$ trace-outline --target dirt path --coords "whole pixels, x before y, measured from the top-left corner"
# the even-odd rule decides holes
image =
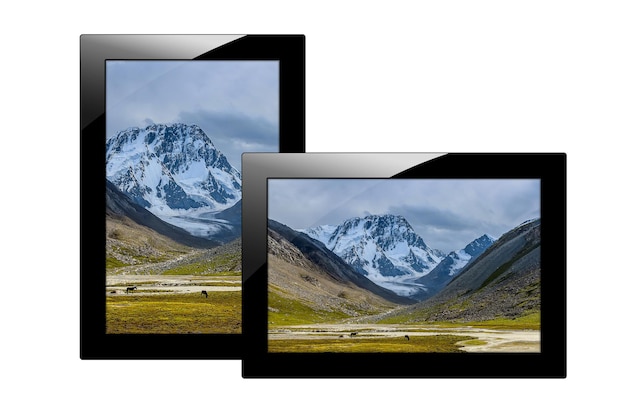
[[[496,330],[466,326],[449,328],[435,325],[421,325],[417,326],[403,325],[355,324],[316,324],[314,325],[281,327],[269,330],[269,339],[330,339],[348,337],[356,339],[360,338],[383,337],[397,338],[407,335],[411,338],[419,338],[419,336],[448,335],[467,336],[468,340],[458,342],[464,352],[540,352],[540,330]],[[472,337],[478,338],[478,344]]]

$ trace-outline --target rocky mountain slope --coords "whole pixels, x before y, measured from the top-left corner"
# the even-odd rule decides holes
[[[209,248],[217,246],[218,242],[203,238],[194,236],[183,229],[167,223],[130,199],[127,195],[123,193],[110,181],[106,180],[106,218],[110,221],[116,221],[122,223],[127,219],[126,223],[128,226],[130,221],[148,228],[159,234],[164,236],[177,243],[187,246],[198,248]]]
[[[241,238],[236,239],[230,243],[221,245],[217,242],[194,236],[182,229],[166,223],[145,209],[135,203],[108,181],[106,191],[106,238],[107,274],[159,274],[176,269],[189,271],[195,274],[202,274],[241,271]]]
[[[539,312],[541,305],[541,221],[537,219],[520,225],[503,235],[481,255],[469,265],[432,298],[409,307],[398,310],[386,319],[391,320],[395,317],[400,321],[482,321],[501,317],[508,318],[516,318],[527,314]]]
[[[400,296],[374,283],[355,271],[340,258],[321,243],[305,234],[291,229],[277,222],[270,220],[268,224],[268,274],[270,291],[284,299],[298,301],[315,310],[329,312],[341,312],[347,315],[356,316],[365,312],[371,313],[388,310],[400,304],[413,303],[408,299]],[[270,309],[277,309],[272,307],[270,302]]]

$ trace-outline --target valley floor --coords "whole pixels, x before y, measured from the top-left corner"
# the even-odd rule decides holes
[[[107,277],[106,294],[106,332],[112,334],[176,334],[189,333],[212,334],[242,333],[241,318],[242,305],[241,292],[241,276],[144,275],[111,275]]]
[[[474,326],[448,326],[424,324],[416,325],[394,324],[314,324],[308,325],[273,327],[269,329],[268,342],[270,352],[315,352],[319,351],[334,352],[478,352],[540,353],[540,331],[521,329],[493,329]]]
[[[117,296],[124,294],[130,293],[142,296],[165,292],[178,293],[192,293],[194,292],[199,294],[203,291],[211,292],[222,291],[241,291],[241,275],[233,275],[198,276],[190,275],[107,275],[106,280],[106,293],[110,296],[114,295]],[[127,288],[137,286],[137,289],[127,292]]]

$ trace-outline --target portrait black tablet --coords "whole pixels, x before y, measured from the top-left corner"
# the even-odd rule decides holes
[[[242,180],[241,156],[242,152],[304,152],[304,35],[110,35],[88,34],[80,36],[80,141],[81,175],[80,355],[81,359],[240,359],[242,355],[241,216]]]
[[[366,153],[243,154],[245,200],[243,204],[243,234],[244,340],[243,377],[446,377],[511,378],[528,377],[562,378],[566,376],[565,301],[566,155],[557,153],[468,154],[448,153]]]

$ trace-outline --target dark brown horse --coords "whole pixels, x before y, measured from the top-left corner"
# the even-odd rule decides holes
[[[206,290],[202,290],[201,292],[201,296],[204,295],[206,299],[207,297],[208,299],[208,294]]]
[[[133,286],[131,287],[127,287],[126,292],[126,293],[130,293],[128,292],[131,291],[137,290],[137,286]]]

